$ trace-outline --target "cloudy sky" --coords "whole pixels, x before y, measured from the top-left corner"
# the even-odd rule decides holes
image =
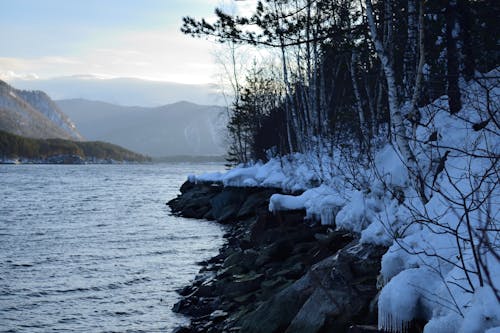
[[[214,44],[208,41],[196,39],[183,35],[179,30],[183,16],[188,15],[196,17],[211,17],[216,6],[221,5],[222,0],[40,0],[0,0],[0,79],[21,78],[48,78],[75,75],[97,75],[103,77],[130,77],[154,80],[187,83],[204,83],[213,82],[217,69],[212,55]],[[241,6],[249,6],[253,0],[237,2]],[[231,4],[233,0],[226,0],[224,5]]]

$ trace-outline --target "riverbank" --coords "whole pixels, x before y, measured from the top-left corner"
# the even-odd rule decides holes
[[[225,244],[220,250],[218,255],[202,263],[200,272],[192,284],[179,291],[182,298],[174,307],[174,311],[187,315],[192,319],[189,326],[178,328],[176,332],[246,332],[250,333],[295,332],[376,332],[377,316],[377,280],[380,270],[380,261],[387,248],[370,244],[360,244],[358,235],[342,231],[336,231],[330,226],[324,226],[314,221],[303,221],[306,215],[304,210],[269,212],[268,207],[271,195],[282,191],[270,188],[225,187],[218,183],[194,183],[187,181],[182,186],[180,195],[167,203],[174,214],[186,217],[215,220],[226,225]]]

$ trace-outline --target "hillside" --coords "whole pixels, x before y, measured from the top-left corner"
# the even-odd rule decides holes
[[[224,108],[216,106],[206,106],[183,102],[153,108],[145,107],[131,107],[81,99],[73,99],[56,101],[59,107],[74,120],[82,134],[90,140],[98,140],[111,142],[141,153],[157,157],[180,155],[203,156],[222,155],[227,151],[224,143],[225,137],[226,115]]]
[[[133,152],[113,144],[102,142],[83,142],[60,139],[37,139],[27,138],[5,132],[0,130],[0,161],[6,161],[19,160],[30,163],[62,163],[66,164],[81,163],[106,163],[114,161],[123,162],[145,162],[151,160],[147,157]]]
[[[0,80],[0,129],[12,133],[23,136],[35,138],[58,138],[65,139],[82,140],[82,137],[71,120],[61,111],[48,95],[41,91],[28,91],[16,89],[4,82]]]

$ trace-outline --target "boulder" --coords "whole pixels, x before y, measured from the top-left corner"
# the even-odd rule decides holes
[[[217,286],[222,289],[221,295],[235,295],[233,294],[241,295],[246,294],[259,289],[261,284],[264,280],[264,275],[262,274],[248,273],[250,274],[235,275],[232,279],[228,279],[222,283]]]
[[[195,184],[188,181],[181,186],[181,195],[180,195],[166,203],[171,209],[172,213],[181,216],[193,218],[203,218],[211,209],[210,201],[214,196],[222,191],[222,187],[217,185]]]
[[[246,198],[245,191],[236,188],[226,187],[223,191],[217,194],[211,198],[209,204],[211,208],[211,214],[214,219],[221,223],[229,222],[236,219],[239,211]]]
[[[249,194],[241,206],[237,214],[237,218],[241,219],[244,218],[255,216],[268,210],[269,199],[271,195],[276,193],[279,191],[275,189],[253,189],[253,193]]]
[[[362,244],[355,240],[334,255],[328,257],[312,267],[303,277],[265,302],[254,311],[241,319],[242,332],[261,332],[312,333],[330,331],[346,331],[349,325],[369,317],[370,303],[377,293],[376,281],[380,268],[380,259],[387,248],[372,245]]]

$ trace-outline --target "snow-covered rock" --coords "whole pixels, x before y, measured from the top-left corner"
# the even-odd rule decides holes
[[[192,179],[219,181],[230,186],[273,186],[290,192],[301,190],[299,195],[275,194],[270,198],[270,211],[305,209],[308,217],[360,234],[362,244],[370,243],[390,246],[381,261],[381,280],[383,284],[379,302],[379,328],[403,333],[413,319],[426,320],[425,332],[498,332],[500,325],[500,305],[497,298],[500,285],[500,264],[498,254],[500,196],[498,158],[500,154],[500,135],[494,119],[478,130],[476,125],[492,117],[491,113],[500,103],[500,85],[496,82],[472,82],[463,87],[463,109],[454,116],[447,112],[447,98],[443,97],[422,109],[422,122],[430,125],[418,127],[413,147],[422,176],[425,180],[427,200],[421,200],[404,164],[394,147],[387,145],[375,151],[373,163],[369,165],[358,164],[355,176],[347,159],[342,160],[340,150],[315,159],[313,154],[297,154],[245,167],[241,166],[226,173],[196,176]],[[427,142],[433,132],[438,133],[437,141]],[[487,75],[494,78],[500,76],[497,70]],[[486,101],[485,85],[489,90],[490,101]],[[439,164],[445,165],[447,170],[439,172]],[[333,166],[325,175],[323,166]]]

